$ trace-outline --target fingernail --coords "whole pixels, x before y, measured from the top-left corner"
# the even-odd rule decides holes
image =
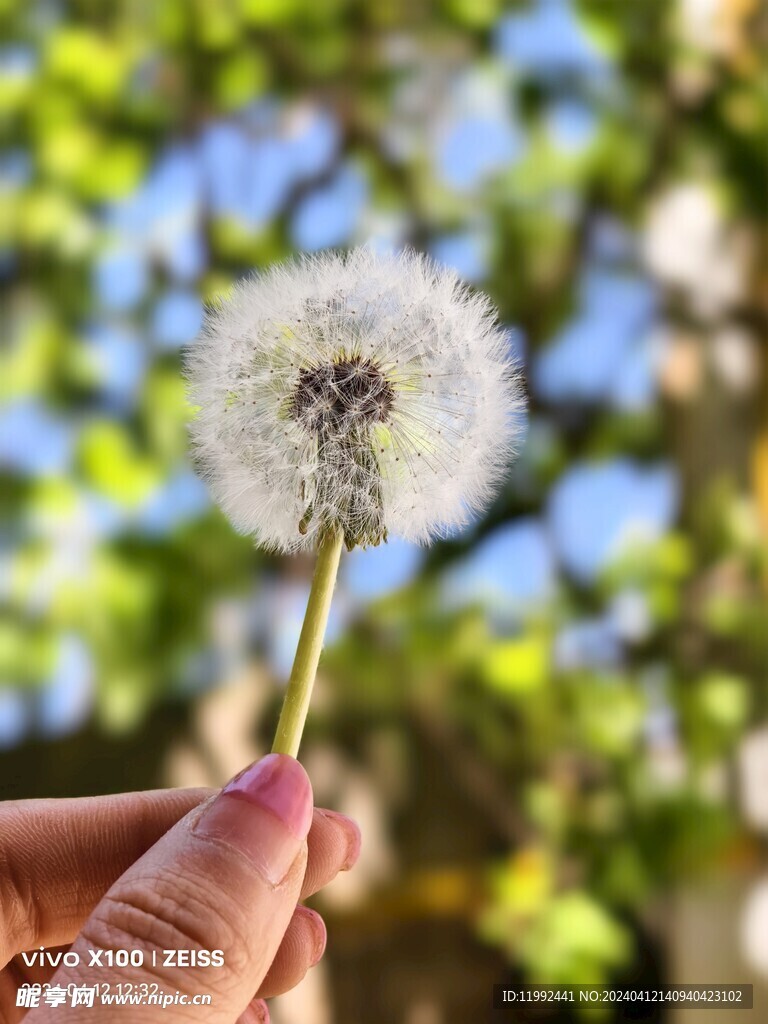
[[[264,1000],[259,1000],[251,1004],[251,1006],[255,1015],[255,1020],[260,1024],[270,1024],[271,1019],[267,1004]]]
[[[356,822],[347,816],[338,812],[323,809],[319,812],[327,818],[337,823],[344,833],[347,843],[347,851],[340,870],[347,871],[351,869],[358,860],[361,849],[361,832]]]
[[[325,951],[327,940],[327,930],[323,919],[318,913],[311,909],[303,906],[297,906],[295,913],[305,920],[312,933],[313,943],[313,953],[310,962],[310,966],[315,966],[321,959]]]
[[[229,782],[210,806],[200,817],[193,830],[196,834],[226,842],[235,847],[252,859],[266,879],[276,886],[285,877],[299,852],[311,826],[313,811],[313,796],[310,782],[304,768],[293,758],[284,754],[270,754],[245,769]]]

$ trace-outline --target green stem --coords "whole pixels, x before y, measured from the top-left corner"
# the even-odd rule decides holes
[[[343,531],[325,534],[320,543],[307,608],[289,681],[272,749],[272,753],[286,753],[296,758],[307,715],[317,668],[322,648],[343,542]]]

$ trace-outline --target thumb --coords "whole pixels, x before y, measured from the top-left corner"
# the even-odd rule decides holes
[[[159,1001],[146,1002],[150,995],[172,997],[161,1016],[165,1022],[202,1020],[209,1024],[232,1024],[248,1006],[270,966],[297,905],[306,864],[306,839],[314,813],[311,785],[302,765],[287,755],[271,754],[240,773],[211,801],[190,812],[117,880],[87,920],[71,951],[79,955],[80,963],[57,971],[53,986],[97,986],[102,1020],[131,1020],[131,1024],[159,1020]],[[56,1015],[70,1024],[93,1021],[93,1007],[63,1004]],[[111,986],[111,994],[128,992],[143,999],[121,1007],[104,1002],[105,982]],[[46,1019],[43,1006],[26,1017],[29,1024]],[[126,956],[117,950],[128,950],[128,966],[123,966]]]

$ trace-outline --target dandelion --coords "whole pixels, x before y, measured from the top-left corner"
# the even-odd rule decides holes
[[[345,255],[327,254],[280,265],[237,286],[230,300],[210,313],[187,363],[193,401],[199,408],[191,429],[199,460],[214,497],[235,526],[269,550],[288,553],[318,547],[318,562],[275,748],[295,755],[319,655],[342,545],[377,545],[392,535],[424,544],[465,524],[489,502],[514,450],[522,401],[507,337],[488,298],[465,287],[453,273],[412,252],[386,257],[362,248]]]

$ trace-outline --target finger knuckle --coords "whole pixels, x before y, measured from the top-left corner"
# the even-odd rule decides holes
[[[12,860],[0,852],[0,967],[23,948],[35,945],[40,929],[40,925],[38,909],[29,886],[16,869]]]
[[[128,948],[172,950],[220,949],[229,951],[231,957],[236,957],[241,944],[241,937],[226,912],[227,906],[223,900],[217,900],[203,880],[172,870],[167,870],[146,879],[137,877],[121,881],[110,891],[93,913],[86,926],[88,941],[100,948]]]

